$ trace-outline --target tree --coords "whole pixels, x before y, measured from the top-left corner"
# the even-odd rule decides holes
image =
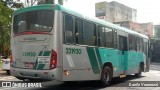
[[[55,0],[40,0],[36,1],[39,2],[36,4],[40,5],[38,4],[54,4],[55,2]],[[63,4],[65,0],[58,0],[58,4],[63,5]],[[66,1],[67,1],[68,0],[66,0]]]
[[[1,1],[3,5],[8,7],[12,9],[17,8],[15,9],[22,8],[24,7],[23,3],[19,0],[1,0]]]
[[[26,7],[35,5],[35,4],[37,0],[1,0],[3,4],[3,5],[7,6],[12,9],[17,9]]]
[[[38,4],[37,2],[38,5],[43,4],[54,4],[54,0],[38,0]]]
[[[63,5],[64,4],[64,0],[58,0],[58,4]]]
[[[37,0],[25,0],[25,6],[33,6]]]
[[[12,10],[6,5],[8,4],[4,5],[6,4],[0,1],[0,53],[5,53],[6,52],[7,53],[10,46],[10,37],[11,23],[11,14]]]

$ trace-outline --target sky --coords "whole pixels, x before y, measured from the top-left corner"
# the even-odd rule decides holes
[[[115,1],[125,5],[129,7],[133,8],[137,10],[137,22],[142,23],[153,22],[153,24],[160,24],[160,5],[158,1],[159,0],[114,0]],[[91,17],[95,17],[95,3],[103,1],[105,1],[109,2],[114,1],[112,0],[67,0],[67,2],[65,2],[64,6],[65,6],[72,9],[73,10],[77,11],[87,16]]]

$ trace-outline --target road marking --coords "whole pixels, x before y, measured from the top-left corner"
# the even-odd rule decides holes
[[[0,77],[0,81],[11,80],[11,79],[15,79],[15,77],[11,76],[8,76],[4,77]]]
[[[14,89],[17,88],[18,90],[18,87],[11,87],[9,88],[1,88],[4,90],[10,90],[14,88]]]

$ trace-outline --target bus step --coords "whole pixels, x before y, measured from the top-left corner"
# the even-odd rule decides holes
[[[121,78],[123,78],[127,76],[125,74],[121,74],[120,77]]]

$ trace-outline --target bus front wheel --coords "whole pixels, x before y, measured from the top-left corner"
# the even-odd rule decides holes
[[[101,80],[102,86],[106,87],[107,86],[110,84],[112,76],[110,67],[108,66],[104,66],[104,67],[101,74]]]

